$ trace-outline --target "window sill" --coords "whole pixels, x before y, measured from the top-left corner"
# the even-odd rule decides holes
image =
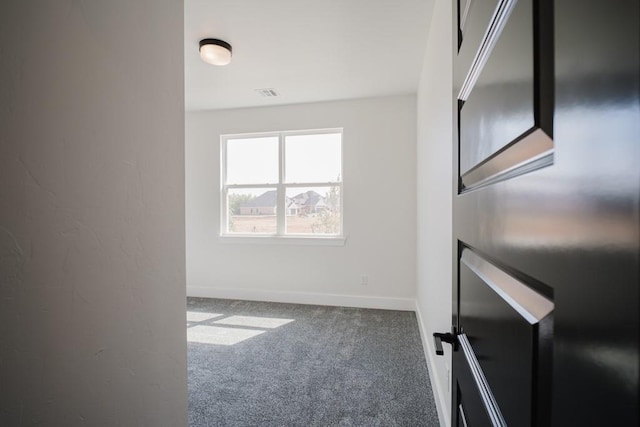
[[[242,244],[273,245],[290,245],[313,246],[344,246],[346,242],[347,238],[343,236],[319,237],[295,236],[265,236],[243,235],[221,235],[219,239],[221,243]]]

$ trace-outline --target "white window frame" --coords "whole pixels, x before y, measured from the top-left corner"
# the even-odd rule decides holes
[[[220,232],[221,241],[229,243],[253,243],[286,244],[291,243],[307,245],[311,244],[341,246],[346,242],[344,227],[344,194],[343,190],[344,174],[344,128],[329,128],[306,130],[232,134],[224,134],[220,136]],[[285,139],[290,136],[307,135],[334,134],[341,133],[341,148],[340,181],[289,183],[285,183]],[[340,235],[289,234],[285,234],[286,228],[286,188],[324,187],[334,186],[339,188],[340,200]],[[262,184],[226,184],[227,160],[227,140],[247,138],[260,138],[263,137],[277,137],[279,150],[278,183]],[[250,189],[277,189],[276,216],[277,221],[276,234],[227,233],[228,220],[228,190],[245,188]]]

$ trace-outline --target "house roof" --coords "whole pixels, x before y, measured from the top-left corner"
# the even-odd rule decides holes
[[[270,190],[251,200],[241,205],[241,207],[275,207],[277,199],[277,190]]]
[[[306,192],[298,194],[292,198],[299,206],[315,206],[323,199],[321,195],[314,191],[312,190]]]
[[[306,192],[300,193],[293,197],[287,199],[291,201],[288,207],[303,207],[308,206],[313,207],[319,204],[324,206],[324,199],[320,194],[312,190]],[[242,204],[241,207],[275,207],[277,202],[277,190],[270,190],[258,196],[257,197]]]

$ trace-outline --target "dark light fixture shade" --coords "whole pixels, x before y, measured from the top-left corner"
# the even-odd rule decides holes
[[[199,42],[199,51],[202,60],[210,64],[221,66],[229,64],[231,60],[232,52],[232,46],[228,43],[222,40],[210,38],[204,39]]]

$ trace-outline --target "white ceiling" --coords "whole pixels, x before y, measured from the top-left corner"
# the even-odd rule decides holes
[[[287,104],[401,94],[416,93],[428,31],[431,0],[185,0],[185,101],[187,111]],[[198,41],[204,38],[219,38],[233,45],[233,60],[227,67],[217,67],[205,63],[199,58]],[[264,98],[254,90],[262,88],[274,88],[280,97]]]

